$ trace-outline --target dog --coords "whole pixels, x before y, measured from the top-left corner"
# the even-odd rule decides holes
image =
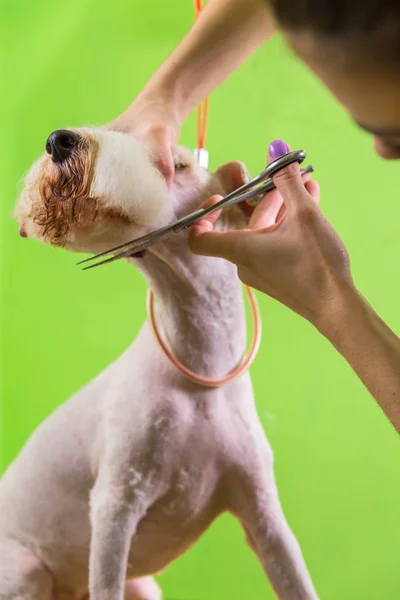
[[[38,427],[0,481],[0,600],[115,600],[161,600],[162,594],[153,577],[188,549],[221,513],[230,512],[240,521],[250,547],[255,551],[279,600],[314,600],[318,598],[298,544],[282,513],[273,471],[273,456],[256,411],[249,373],[222,387],[205,387],[186,378],[165,358],[146,323],[132,344],[120,358],[53,413]],[[190,212],[212,194],[226,194],[250,180],[245,164],[237,161],[226,163],[213,174],[198,166],[190,152],[180,147],[174,148],[175,176],[170,190],[156,167],[157,163],[144,144],[128,134],[97,128],[56,130],[47,140],[46,151],[28,172],[15,212],[21,235],[75,252],[98,253],[146,233]],[[155,296],[165,337],[177,360],[202,377],[222,378],[242,361],[246,340],[244,301],[235,265],[221,259],[196,256],[190,252],[187,232],[180,232],[127,261],[143,273]],[[248,218],[238,206],[224,210],[217,224],[220,230],[245,227]]]

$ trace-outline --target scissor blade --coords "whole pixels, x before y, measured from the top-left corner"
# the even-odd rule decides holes
[[[136,252],[135,248],[137,245],[138,251],[140,250],[139,246],[143,245],[145,243],[150,240],[157,239],[163,237],[164,233],[168,233],[173,230],[177,222],[174,222],[173,224],[163,227],[157,230],[151,232],[133,240],[131,240],[120,245],[109,249],[108,250],[91,257],[85,259],[78,262],[77,265],[83,264],[111,254],[119,250],[131,249],[132,253]]]
[[[124,250],[112,256],[105,260],[86,266],[81,270],[87,270],[110,263],[123,258],[128,258],[134,254],[142,251],[148,247],[147,242],[138,243],[138,240],[136,240],[130,243],[132,244],[127,243]],[[157,234],[155,241],[158,242],[171,233],[172,230],[168,226],[167,230]],[[112,252],[112,249],[108,252],[92,257],[93,261],[104,256],[106,256]]]
[[[91,264],[87,266],[82,269],[84,271],[88,270],[111,263],[124,257],[124,255],[123,254],[119,254],[98,262],[96,263]]]

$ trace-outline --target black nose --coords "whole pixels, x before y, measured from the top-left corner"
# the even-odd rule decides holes
[[[70,156],[73,150],[78,144],[80,136],[75,132],[68,130],[55,130],[48,138],[46,144],[46,152],[51,155],[53,162],[57,163],[62,162]]]

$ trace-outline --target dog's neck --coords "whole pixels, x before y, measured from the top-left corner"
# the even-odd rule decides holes
[[[157,299],[157,321],[169,346],[178,360],[197,374],[208,377],[217,378],[225,376],[238,365],[245,351],[246,339],[245,313],[241,285],[237,276],[236,267],[229,262],[219,259],[196,256],[189,251],[186,239],[186,232],[174,235],[171,240],[146,252],[144,257],[135,262],[144,274]]]

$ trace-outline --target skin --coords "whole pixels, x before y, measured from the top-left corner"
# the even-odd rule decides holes
[[[275,298],[311,322],[336,348],[350,364],[395,427],[400,433],[400,340],[379,317],[356,288],[352,280],[347,253],[339,237],[318,207],[319,191],[316,182],[301,183],[298,166],[290,166],[274,178],[278,189],[268,195],[254,213],[248,230],[225,234],[212,231],[216,215],[194,226],[191,236],[191,248],[194,253],[223,257],[237,266],[242,281]],[[274,33],[273,17],[264,0],[252,0],[252,7],[247,0],[210,0],[200,20],[151,80],[139,97],[124,114],[111,125],[131,132],[142,131],[147,142],[159,155],[168,182],[171,176],[169,148],[179,133],[180,123],[193,108]],[[375,150],[385,159],[400,158],[400,75],[389,65],[375,63],[373,47],[370,60],[360,58],[342,43],[315,37],[307,32],[283,32],[294,51],[325,84],[358,124],[373,135]],[[242,15],[243,24],[230,29],[237,15]],[[213,65],[198,78],[199,68],[205,63]],[[280,207],[286,206],[286,217],[279,219]],[[184,102],[175,90],[182,90],[186,91]],[[196,79],[201,79],[201,84],[195,85]],[[151,98],[157,98],[157,106]]]

